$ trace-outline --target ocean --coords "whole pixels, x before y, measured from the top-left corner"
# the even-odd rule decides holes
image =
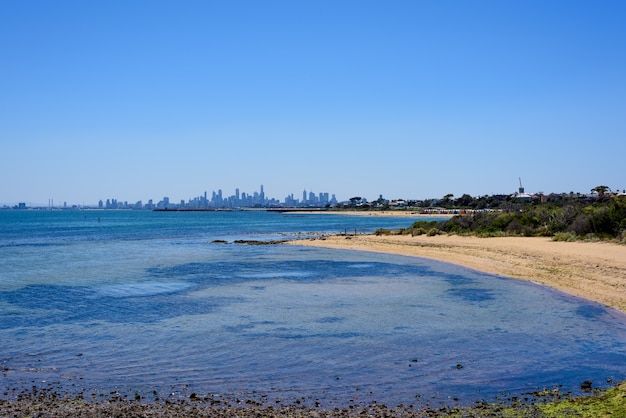
[[[202,212],[0,210],[0,361],[3,398],[12,398],[35,387],[95,400],[117,396],[162,401],[198,397],[254,400],[271,404],[290,402],[331,407],[377,402],[392,406],[455,405],[533,396],[533,392],[557,388],[562,392],[581,393],[581,382],[591,381],[595,389],[626,379],[626,314],[528,282],[490,275],[451,264],[405,256],[282,245],[236,245],[235,240],[267,241],[306,238],[335,233],[369,233],[378,228],[408,227],[416,219],[320,214],[284,214],[261,211]]]

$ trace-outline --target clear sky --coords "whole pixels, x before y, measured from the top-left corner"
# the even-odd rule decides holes
[[[282,199],[292,192],[299,199],[303,190],[334,193],[340,201],[354,196],[417,199],[465,194],[478,195],[516,192],[520,176],[527,192],[587,192],[596,185],[626,189],[626,1],[614,1],[484,1],[252,0],[248,1],[2,0],[0,4],[0,204],[61,202],[93,204],[107,198],[132,201],[170,197],[173,202],[222,189],[225,195],[257,191],[263,183],[266,195]]]

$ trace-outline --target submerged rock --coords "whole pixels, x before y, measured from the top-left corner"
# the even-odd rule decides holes
[[[582,391],[591,391],[592,387],[592,382],[588,380],[586,380],[582,382],[580,386]]]
[[[288,240],[270,240],[266,241],[260,240],[235,240],[234,242],[235,244],[254,245],[269,245],[280,244],[285,242]]]

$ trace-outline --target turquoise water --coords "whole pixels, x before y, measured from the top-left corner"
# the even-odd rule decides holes
[[[207,393],[272,402],[301,400],[328,406],[375,402],[391,405],[454,404],[519,396],[549,387],[579,393],[581,381],[589,380],[598,388],[626,378],[626,315],[528,282],[511,280],[425,259],[379,254],[279,245],[232,245],[236,239],[274,240],[348,231],[370,232],[379,227],[406,227],[413,219],[325,215],[300,215],[257,212],[158,213],[143,211],[0,211],[0,362],[6,398],[34,385],[87,396],[116,393],[168,399]],[[225,240],[231,244],[215,244],[213,240]]]

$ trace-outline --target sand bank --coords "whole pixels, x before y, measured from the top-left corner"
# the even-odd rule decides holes
[[[527,280],[551,287],[570,294],[598,302],[618,309],[626,313],[626,246],[607,242],[556,242],[548,238],[507,237],[487,238],[468,237],[451,235],[428,236],[389,236],[360,235],[356,236],[332,236],[321,239],[293,241],[289,244],[369,251],[423,257],[457,264],[478,270],[513,278]]]

